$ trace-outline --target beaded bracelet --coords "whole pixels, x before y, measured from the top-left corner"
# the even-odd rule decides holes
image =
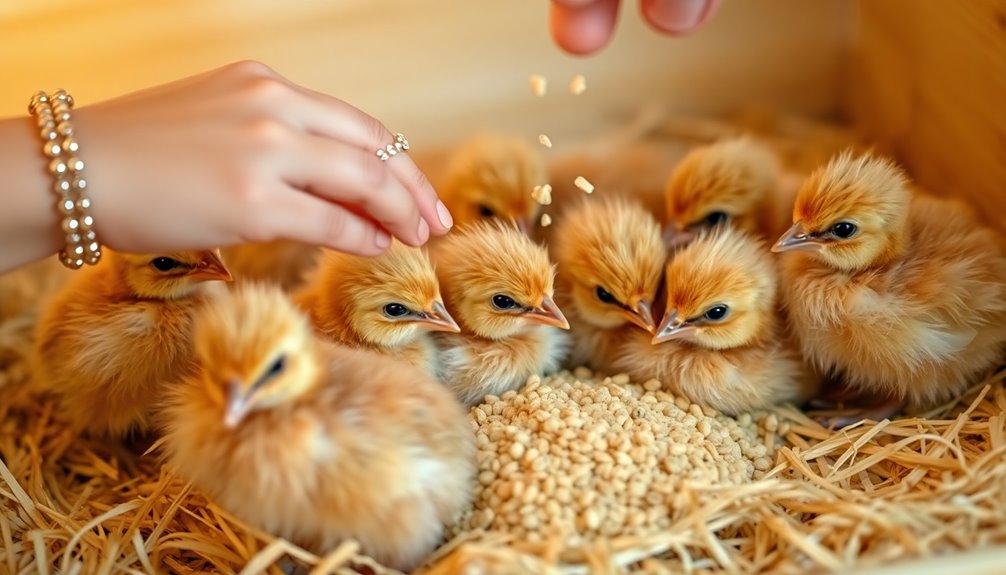
[[[101,248],[93,228],[93,219],[89,212],[91,203],[85,192],[87,184],[83,174],[84,163],[77,155],[79,147],[74,135],[70,112],[74,103],[73,98],[62,89],[52,93],[38,92],[32,97],[28,108],[30,113],[36,118],[46,157],[51,158],[48,169],[54,180],[53,190],[58,196],[57,208],[62,217],[61,225],[65,235],[65,246],[58,256],[65,267],[78,270],[85,264],[92,265],[97,264],[101,257]]]

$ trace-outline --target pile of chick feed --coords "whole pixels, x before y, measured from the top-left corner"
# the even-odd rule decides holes
[[[468,413],[478,444],[478,474],[474,503],[450,528],[449,537],[419,571],[427,573],[765,573],[854,572],[916,558],[935,573],[948,568],[932,558],[951,555],[954,569],[998,573],[1006,560],[1006,481],[1006,372],[996,373],[958,400],[918,417],[854,425],[835,433],[790,405],[728,418],[661,391],[655,381],[630,381],[625,375],[592,373],[582,368],[544,378],[532,377],[523,389],[487,399]],[[0,323],[0,573],[110,574],[115,573],[395,573],[362,554],[352,540],[322,558],[246,525],[160,466],[154,446],[101,441],[73,435],[50,399],[29,392],[26,361],[33,321],[29,316]],[[688,142],[722,136],[721,124],[682,123],[664,126]],[[815,147],[781,140],[778,148],[791,161],[812,163]]]

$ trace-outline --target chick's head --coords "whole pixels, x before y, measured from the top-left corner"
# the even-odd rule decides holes
[[[731,225],[752,233],[757,233],[758,227],[757,215],[760,204],[766,200],[780,184],[780,170],[776,157],[767,147],[748,137],[737,137],[694,149],[682,159],[669,178],[665,190],[666,217],[665,240],[670,247],[680,247],[691,241],[697,233],[723,225]]]
[[[555,268],[550,262],[545,248],[536,244],[518,230],[502,223],[480,222],[447,236],[435,251],[437,271],[447,304],[465,331],[489,339],[502,339],[521,332],[531,326],[544,324],[568,329],[568,322],[553,300]]]
[[[879,264],[898,256],[903,248],[911,192],[905,175],[893,162],[867,154],[854,156],[851,151],[845,151],[811,174],[803,184],[796,198],[793,214],[794,224],[772,248],[774,252],[809,251],[837,270],[852,271]]]
[[[497,218],[507,222],[511,221],[526,234],[531,229],[540,206],[530,197],[534,187],[546,183],[546,168],[543,160],[529,144],[521,139],[494,135],[480,135],[467,140],[450,161],[444,182],[438,189],[441,198],[452,214],[458,229],[479,221]]]
[[[232,275],[222,260],[219,250],[206,250],[204,251],[187,251],[159,254],[133,254],[107,251],[107,256],[119,269],[126,284],[135,296],[143,298],[162,299],[174,299],[190,296],[200,283],[213,280],[232,281]]]
[[[317,379],[319,368],[309,321],[293,304],[279,287],[247,283],[212,299],[197,314],[194,327],[194,348],[207,394],[220,406],[220,415],[229,426],[235,426],[250,413],[283,405],[296,399],[313,386]]]
[[[676,339],[711,349],[728,349],[750,344],[758,340],[775,312],[777,282],[774,262],[764,245],[746,232],[727,227],[703,233],[669,262],[666,269],[666,312],[653,340],[653,344]]]
[[[326,297],[344,306],[346,316],[337,319],[346,322],[362,341],[383,348],[394,348],[410,343],[423,331],[459,331],[459,327],[444,306],[437,277],[426,251],[395,241],[385,253],[376,257],[365,257],[328,251],[322,264],[326,278]]]
[[[578,314],[583,320],[601,328],[610,329],[630,322],[651,333],[655,327],[652,308],[667,254],[661,239],[660,226],[649,212],[637,203],[623,198],[599,200],[583,200],[566,214],[557,229],[556,257],[560,275]]]

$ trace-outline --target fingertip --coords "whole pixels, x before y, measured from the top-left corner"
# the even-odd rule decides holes
[[[378,229],[375,234],[374,243],[377,249],[382,252],[390,247],[391,241],[391,236],[387,232],[382,229]]]
[[[687,34],[701,27],[713,16],[718,9],[721,0],[641,0],[640,7],[645,21],[653,28],[661,32],[674,35],[682,35]]]
[[[618,0],[596,0],[588,3],[552,3],[550,9],[550,28],[552,36],[557,45],[568,53],[581,56],[592,54],[607,45],[613,33],[617,18]]]

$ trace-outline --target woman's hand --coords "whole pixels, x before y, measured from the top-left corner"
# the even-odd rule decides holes
[[[597,51],[607,44],[615,28],[620,0],[551,0],[551,32],[556,43],[566,51],[580,55],[586,55]],[[721,0],[640,0],[640,9],[645,20],[658,31],[676,35],[685,34],[703,25],[714,15]]]
[[[263,64],[244,62],[75,111],[73,116],[99,240],[114,249],[137,252],[180,250],[280,239],[290,239],[363,255],[379,254],[390,244],[389,232],[409,245],[422,245],[431,233],[442,236],[453,224],[450,216],[424,175],[404,152],[383,161],[374,152],[393,142],[393,134],[377,120],[342,101],[292,84]]]

